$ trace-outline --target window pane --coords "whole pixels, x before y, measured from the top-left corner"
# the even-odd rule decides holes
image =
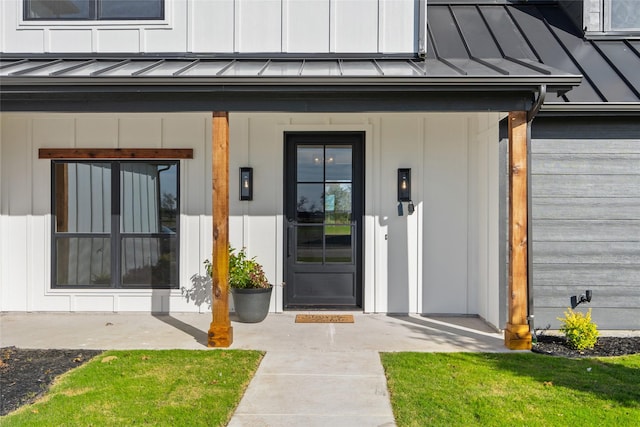
[[[351,224],[352,199],[352,184],[325,184],[325,224]]]
[[[25,19],[93,19],[92,0],[28,0],[25,4]]]
[[[323,209],[324,211],[324,204],[323,200],[324,196],[324,186],[321,184],[297,184],[297,221],[305,223],[314,222],[322,222],[324,218]]]
[[[56,233],[68,233],[110,232],[111,206],[111,165],[107,163],[55,163],[55,199]]]
[[[611,30],[625,30],[640,29],[640,1],[636,0],[611,0]]]
[[[121,231],[127,233],[166,233],[171,234],[176,233],[178,208],[177,189],[177,164],[121,163]]]
[[[176,239],[172,237],[155,238],[151,237],[124,237],[121,243],[122,282],[123,286],[148,287],[170,287],[177,286],[177,266]]]
[[[101,0],[99,3],[99,19],[107,20],[110,19],[163,19],[163,0]]]
[[[325,226],[325,242],[326,246],[325,259],[326,262],[341,263],[352,263],[352,227],[348,225],[331,226]]]
[[[56,260],[56,285],[62,286],[77,285],[105,285],[109,286],[111,283],[111,260],[110,255],[111,251],[110,238],[71,238],[63,237],[56,240],[57,257]]]
[[[322,182],[324,175],[324,148],[321,144],[317,146],[299,146],[297,149],[297,182]]]
[[[326,175],[326,181],[349,182],[352,180],[352,147],[337,147],[327,146],[325,151]]]
[[[297,229],[297,262],[310,263],[323,263],[323,226],[299,226]]]

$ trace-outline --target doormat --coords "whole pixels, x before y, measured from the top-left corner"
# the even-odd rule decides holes
[[[349,314],[297,314],[295,319],[295,323],[354,323],[354,319],[353,315]]]

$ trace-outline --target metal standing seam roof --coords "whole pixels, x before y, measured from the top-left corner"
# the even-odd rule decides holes
[[[587,40],[558,4],[523,4],[474,2],[428,3],[428,45],[426,59],[395,56],[357,57],[283,55],[259,58],[245,55],[226,56],[214,55],[190,56],[185,55],[89,56],[83,57],[59,54],[33,55],[3,55],[0,59],[0,82],[3,91],[10,91],[12,86],[28,86],[35,90],[37,86],[80,87],[119,85],[190,86],[295,85],[404,86],[438,87],[445,86],[459,90],[546,84],[549,89],[544,108],[594,106],[600,108],[606,105],[637,109],[640,99],[640,40],[610,39]]]
[[[573,84],[580,79],[575,76],[527,59],[489,58],[485,59],[447,60],[443,58],[430,58],[424,61],[415,59],[336,59],[202,58],[151,58],[147,57],[77,58],[62,58],[3,58],[0,62],[0,76],[5,84],[56,84],[110,83],[143,85],[148,84],[215,84],[280,83],[285,79],[289,84],[302,83],[314,83],[351,84],[355,82],[368,82],[378,84],[398,84],[418,81],[428,85],[457,84],[461,85],[543,83],[563,85]]]

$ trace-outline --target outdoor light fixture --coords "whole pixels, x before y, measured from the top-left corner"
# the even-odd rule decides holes
[[[240,167],[240,200],[253,200],[253,168],[249,167]]]
[[[398,168],[397,196],[399,202],[411,202],[411,168]]]
[[[574,309],[580,304],[586,302],[591,302],[592,296],[592,292],[591,290],[587,290],[586,289],[585,294],[580,295],[579,299],[576,295],[570,297],[571,304],[571,308]]]

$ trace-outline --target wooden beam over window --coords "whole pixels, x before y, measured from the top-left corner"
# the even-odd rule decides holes
[[[531,349],[532,340],[528,319],[528,206],[527,129],[527,111],[517,111],[509,113],[509,243],[509,262],[508,317],[505,334],[505,345],[511,349]]]
[[[213,297],[212,310],[212,320],[208,334],[208,347],[229,347],[233,341],[233,333],[229,317],[229,285],[228,281],[229,273],[229,173],[229,121],[227,112],[214,112],[212,120],[212,215],[213,219],[212,278],[212,293]]]
[[[65,148],[61,149],[51,148],[40,148],[39,153],[39,159],[62,159],[66,160],[73,159],[193,159],[193,149],[157,149],[139,148],[117,149],[101,149],[93,148],[89,149],[77,148]]]

